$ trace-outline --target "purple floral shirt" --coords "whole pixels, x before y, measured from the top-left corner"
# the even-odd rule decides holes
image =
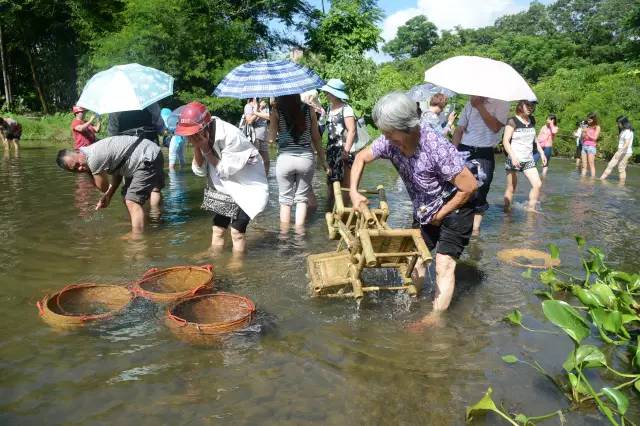
[[[426,124],[421,126],[419,144],[413,156],[407,157],[402,154],[399,148],[395,146],[382,135],[372,143],[371,148],[375,159],[381,158],[390,160],[403,180],[413,204],[416,216],[421,224],[427,224],[443,205],[443,192],[452,187],[450,181],[465,168],[465,160],[464,155],[458,152],[455,146],[430,126]]]

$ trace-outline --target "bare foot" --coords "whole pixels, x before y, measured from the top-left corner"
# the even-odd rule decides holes
[[[134,232],[132,231],[120,237],[121,240],[128,241],[135,241],[142,240],[143,238],[143,234],[139,232]]]
[[[408,332],[415,333],[419,333],[423,331],[428,328],[438,328],[444,325],[444,321],[439,312],[434,311],[429,314],[420,320],[410,324],[406,328]]]
[[[504,200],[504,211],[505,213],[511,211],[511,200],[507,197],[505,195]]]

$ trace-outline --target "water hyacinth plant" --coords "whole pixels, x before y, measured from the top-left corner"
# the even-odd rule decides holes
[[[595,247],[585,248],[586,242],[582,237],[576,237],[585,277],[576,277],[556,267],[550,268],[539,274],[539,279],[547,289],[534,293],[545,299],[542,303],[542,310],[546,318],[573,342],[574,347],[562,364],[564,372],[560,377],[551,375],[536,361],[522,360],[511,354],[502,356],[503,361],[509,364],[521,363],[533,368],[550,380],[569,402],[569,408],[538,416],[528,416],[518,413],[511,413],[495,404],[491,396],[491,389],[474,405],[467,408],[466,417],[468,423],[481,412],[493,411],[513,425],[530,425],[558,415],[561,423],[565,423],[565,417],[569,412],[595,405],[606,420],[613,425],[636,424],[626,416],[633,393],[640,393],[640,304],[637,299],[640,294],[640,274],[615,270],[606,264],[603,252]],[[522,323],[522,315],[517,309],[505,316],[505,321],[531,332],[550,332],[546,330],[533,330]],[[606,347],[606,352],[625,356],[628,371],[619,371],[612,366],[603,351]],[[585,373],[590,370],[589,377],[596,373],[602,381],[614,376],[617,382],[596,390]],[[570,292],[575,298],[575,306],[554,296],[567,296]],[[552,258],[559,258],[559,249],[553,244],[549,244],[549,251]],[[590,336],[600,342],[597,346],[582,342]],[[531,269],[522,274],[526,278],[532,278]],[[608,373],[605,378],[602,373]]]

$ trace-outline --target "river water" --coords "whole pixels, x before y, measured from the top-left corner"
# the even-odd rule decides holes
[[[504,248],[525,247],[543,249],[549,241],[559,245],[565,269],[576,271],[575,233],[604,249],[610,261],[623,270],[638,271],[640,171],[630,166],[626,187],[581,179],[569,160],[553,159],[543,191],[541,214],[528,214],[518,206],[508,215],[500,209],[505,177],[498,166],[489,200],[493,204],[483,223],[482,236],[471,241],[458,267],[456,295],[442,327],[415,334],[404,328],[430,311],[431,286],[416,300],[400,295],[366,298],[359,307],[351,300],[321,300],[308,297],[305,259],[308,254],[333,250],[336,242],[328,240],[322,211],[315,212],[304,235],[279,230],[275,179],[270,177],[271,194],[268,209],[254,221],[248,232],[249,252],[241,264],[225,254],[211,260],[206,251],[210,242],[210,218],[199,210],[203,182],[187,171],[170,175],[165,190],[165,211],[162,220],[151,224],[143,241],[121,239],[130,230],[126,210],[115,198],[108,210],[92,211],[98,195],[84,178],[57,169],[54,149],[23,149],[20,158],[5,158],[0,164],[0,300],[3,317],[0,333],[0,424],[338,424],[464,424],[465,407],[478,401],[489,386],[510,411],[536,415],[567,407],[566,401],[546,380],[525,364],[506,365],[499,356],[512,353],[522,358],[535,359],[555,375],[572,346],[567,336],[530,333],[500,321],[511,310],[520,308],[529,327],[551,329],[533,292],[542,285],[521,276],[522,270],[498,263],[495,252]],[[258,323],[216,348],[192,347],[175,339],[162,323],[163,311],[149,303],[136,300],[124,319],[78,332],[59,332],[41,322],[34,304],[39,298],[68,284],[82,282],[129,283],[149,268],[207,262],[215,263],[217,288],[248,296],[259,306]],[[363,186],[382,184],[387,188],[393,227],[406,227],[411,223],[411,205],[393,167],[382,163],[367,168]],[[569,424],[601,424],[603,420],[594,409],[568,413]],[[522,178],[516,201],[523,205],[529,188]],[[320,178],[314,184],[322,206],[327,192]],[[479,417],[477,424],[499,424],[497,416]],[[640,418],[636,396],[632,398],[631,418]]]

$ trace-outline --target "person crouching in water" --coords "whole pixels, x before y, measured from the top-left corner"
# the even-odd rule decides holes
[[[468,243],[473,229],[474,211],[472,197],[478,186],[477,180],[465,164],[468,154],[460,152],[439,132],[426,123],[421,126],[413,100],[403,93],[393,92],[380,99],[374,107],[372,115],[374,122],[383,134],[368,147],[357,154],[351,170],[350,189],[351,202],[356,210],[368,201],[357,189],[365,165],[377,159],[389,159],[398,172],[413,203],[414,215],[418,219],[423,239],[429,248],[436,251],[436,289],[432,312],[414,325],[415,330],[438,322],[440,313],[448,309],[454,291],[456,262]],[[417,279],[423,279],[425,271],[424,265],[416,265]]]
[[[534,110],[534,104],[526,100],[522,100],[517,103],[514,117],[508,118],[503,137],[503,145],[507,156],[505,161],[506,179],[506,187],[504,195],[504,211],[510,211],[513,195],[516,189],[518,171],[523,172],[531,185],[527,210],[535,211],[542,184],[536,165],[531,148],[534,142],[544,167],[547,167],[547,159],[543,149],[536,138],[535,120],[532,114]]]
[[[224,245],[225,230],[230,226],[234,253],[243,253],[246,247],[245,234],[249,222],[266,207],[268,196],[268,186],[263,161],[257,149],[237,127],[211,115],[206,106],[198,102],[192,102],[179,108],[172,113],[177,119],[175,134],[186,137],[188,142],[194,147],[194,157],[192,163],[192,171],[198,176],[207,178],[202,208],[213,213],[211,246],[215,250],[220,250]]]
[[[149,200],[151,211],[159,214],[162,197],[160,191],[164,186],[164,159],[161,150],[155,142],[137,136],[121,135],[106,138],[92,144],[74,150],[64,149],[59,151],[57,157],[57,165],[68,171],[90,174],[95,186],[103,193],[95,209],[107,208],[112,198],[124,178],[125,182],[122,191],[124,201],[129,213],[132,229],[132,234],[139,234],[144,230],[145,222],[144,204]]]

